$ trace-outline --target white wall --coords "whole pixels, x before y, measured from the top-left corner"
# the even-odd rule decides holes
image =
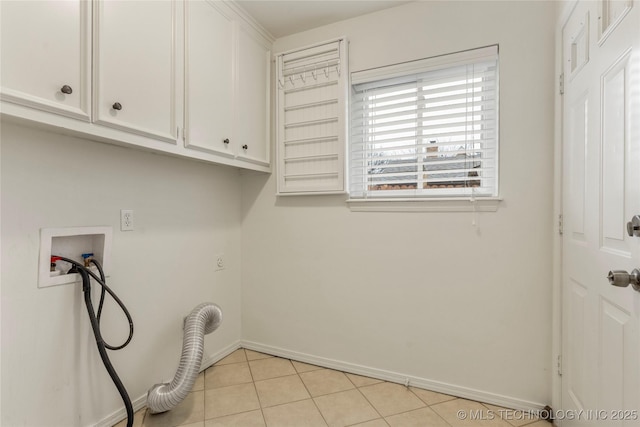
[[[410,4],[279,39],[273,47],[276,53],[345,35],[350,41],[350,66],[353,71],[498,43],[500,47],[501,110],[500,155],[502,202],[497,212],[477,214],[478,227],[471,226],[473,213],[351,213],[342,196],[276,197],[276,177],[250,176],[243,177],[242,292],[243,339],[250,345],[319,360],[325,358],[354,368],[408,376],[441,390],[456,390],[524,406],[551,403],[551,330],[553,145],[554,41],[554,2],[423,2]]]
[[[181,352],[183,319],[199,302],[217,302],[224,310],[224,320],[219,330],[206,337],[205,358],[211,358],[237,344],[240,338],[240,295],[241,189],[237,170],[132,150],[37,130],[3,122],[1,135],[2,277],[2,415],[0,424],[8,426],[85,426],[94,424],[123,408],[121,400],[102,365],[91,333],[80,286],[70,285],[37,289],[37,272],[40,228],[51,227],[107,225],[113,227],[112,273],[108,283],[126,304],[135,322],[134,338],[126,349],[109,354],[132,399],[143,398],[151,385],[173,378]],[[105,339],[118,345],[126,336],[127,326],[112,301],[108,301],[103,318]],[[135,232],[119,232],[119,213],[121,208],[134,209]],[[214,273],[214,254],[226,254],[227,270]]]

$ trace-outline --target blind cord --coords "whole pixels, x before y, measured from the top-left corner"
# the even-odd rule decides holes
[[[477,212],[476,208],[477,202],[474,193],[475,189],[473,187],[471,196],[470,201],[472,204],[473,211],[472,216],[472,220],[471,224],[473,227],[477,227]]]

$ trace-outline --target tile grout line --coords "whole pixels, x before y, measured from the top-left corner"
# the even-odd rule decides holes
[[[451,427],[451,424],[446,421],[441,415],[431,408],[432,405],[429,404],[423,400],[408,387],[405,388],[425,406],[418,408],[412,409],[388,415],[389,416],[382,416],[377,409],[367,398],[360,390],[360,388],[371,387],[376,385],[385,383],[396,384],[387,381],[383,381],[383,382],[375,384],[366,385],[361,387],[356,387],[358,390],[385,422],[385,423],[389,424],[386,418],[407,413],[427,408],[431,409],[436,415],[439,418],[446,424]],[[455,400],[458,398],[452,399],[446,402]],[[443,401],[438,403],[444,403]]]
[[[381,420],[388,426],[389,426],[389,424],[386,419],[382,416],[378,410],[368,398],[362,393],[361,388],[362,387],[357,386],[353,380],[348,376],[350,375],[346,375],[349,381],[353,384],[355,388],[358,392],[373,409],[378,415]],[[387,381],[380,381],[382,382],[368,385],[371,386],[383,383]]]
[[[250,366],[247,359],[245,350],[242,348],[238,348],[240,349],[235,350],[232,354],[240,350],[244,353],[245,360],[237,362],[227,363],[220,365],[216,363],[205,370],[204,391],[206,395],[206,390],[217,390],[228,387],[234,387],[238,385],[252,384],[261,409],[260,401],[258,396]],[[245,382],[241,382],[236,384],[232,384],[219,387],[206,388],[206,380],[207,372],[210,368],[213,371],[215,367],[224,367],[226,366],[243,364],[243,363],[247,364],[248,369],[251,376],[251,381]],[[205,398],[204,413],[205,411],[203,422],[216,419],[223,418],[227,416],[232,416],[250,412],[254,411],[257,409],[243,411],[231,414],[223,415],[216,417],[206,418],[206,400]],[[264,420],[264,413],[263,416],[263,422]],[[266,420],[265,423],[266,426]]]
[[[406,388],[416,397],[427,406],[424,407],[428,408],[439,418],[446,424],[451,427],[451,424],[446,420],[436,411],[432,408],[430,407],[433,406],[429,404],[423,400],[412,390],[408,387]],[[452,401],[457,399],[452,399],[447,401]],[[443,403],[445,402],[441,402],[439,403]],[[418,409],[422,409],[424,408],[420,408]],[[407,411],[405,412],[409,412],[411,411]]]
[[[249,361],[246,353],[246,349],[242,348],[244,354],[247,361],[247,363],[252,381],[252,383],[258,399],[260,412],[261,412],[262,420],[265,426],[267,426],[266,418],[264,414],[264,410],[260,396],[257,392],[257,387],[256,389],[255,381],[251,367],[250,361]]]
[[[205,393],[206,387],[206,382],[205,384],[204,379],[203,377],[203,381],[202,400],[202,417],[203,427],[206,420],[206,401],[205,397],[206,391]]]
[[[373,403],[369,401],[369,400],[360,389],[361,388],[356,386],[356,389],[365,400],[374,410],[378,415],[380,420],[381,418],[385,423],[385,424],[389,425],[389,424],[385,418],[385,417],[382,416],[378,410],[373,404]],[[354,382],[350,380],[352,383]]]
[[[141,426],[144,427],[147,415],[148,408],[147,407],[145,403],[145,409],[142,416],[142,422]]]
[[[384,420],[387,421],[387,418],[399,415],[405,414],[416,411],[428,408],[429,409],[430,409],[435,413],[437,417],[441,419],[447,426],[452,427],[452,425],[446,420],[437,412],[430,407],[430,406],[425,403],[426,406],[405,411],[389,415],[387,417],[383,417]]]
[[[408,390],[417,398],[426,405],[427,409],[428,408],[447,425],[451,426],[451,424],[441,416],[438,412],[431,408],[431,406],[436,405],[436,404],[431,405],[419,397],[411,388],[412,387],[406,386],[407,390]],[[453,397],[455,398],[442,402],[438,402],[440,403],[449,402],[458,399],[457,397]]]
[[[296,372],[299,379],[305,388],[310,397],[310,398],[319,414],[320,414],[326,426],[330,426],[324,415],[318,406],[315,400],[313,395],[310,392],[306,384],[300,375],[300,374],[293,364],[291,360],[292,359],[288,359],[294,368]]]

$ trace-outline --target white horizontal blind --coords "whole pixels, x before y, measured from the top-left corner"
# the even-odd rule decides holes
[[[377,73],[365,72],[369,75],[393,75],[391,77],[370,81],[354,73],[352,80],[358,82],[352,86],[351,109],[350,173],[350,197],[355,198],[388,198],[498,196],[498,62],[497,45],[477,52],[454,54],[421,61],[423,71],[416,71],[415,66],[407,67],[413,70],[407,76],[397,72],[398,67],[388,74],[383,70]]]
[[[278,143],[278,194],[336,193],[345,191],[345,167],[346,111],[348,64],[346,56],[346,40],[340,39],[277,55],[278,101],[277,109]]]

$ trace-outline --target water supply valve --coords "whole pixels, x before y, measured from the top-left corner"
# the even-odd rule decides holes
[[[91,261],[94,255],[93,253],[84,253],[81,255],[84,261],[84,266],[88,268],[91,264]]]
[[[50,261],[50,276],[56,276],[61,274],[61,271],[56,269],[57,265],[57,261],[61,260],[62,259],[58,256],[51,256]]]

